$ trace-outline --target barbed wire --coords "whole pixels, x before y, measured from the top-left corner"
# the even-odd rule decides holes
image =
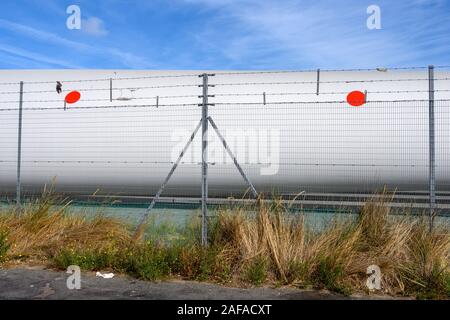
[[[322,92],[318,94],[315,92],[267,92],[262,93],[223,93],[213,94],[212,97],[226,96],[260,96],[264,93],[266,96],[303,95],[327,95],[348,94],[348,91]],[[156,96],[138,97],[134,97],[129,100],[134,100],[157,99],[155,98],[164,99],[187,98],[198,98],[202,95],[184,95],[162,96],[154,95]],[[381,94],[379,93],[387,94],[410,93],[428,93],[428,90],[390,90],[386,91],[368,91],[368,93],[375,94]],[[26,103],[37,103],[52,102],[59,103],[65,101],[61,99],[58,100],[54,99],[52,100],[25,100],[21,102]],[[111,101],[111,98],[103,98],[101,99],[84,99],[82,100],[88,102],[103,101]],[[8,100],[4,101],[0,101],[0,104],[9,103],[19,103],[19,100]],[[450,89],[437,89],[439,90],[434,90],[434,92],[450,92]],[[113,98],[112,101],[121,101],[117,98]]]
[[[156,98],[163,99],[187,98],[197,98],[200,96],[198,95],[186,95],[164,96],[159,96],[155,95],[157,96],[145,97],[136,97],[130,98],[128,99],[133,100],[158,99]],[[25,100],[21,102],[26,103],[35,103],[52,102],[56,102],[60,103],[65,101],[62,99],[57,100],[53,99],[55,100]],[[109,98],[105,98],[101,99],[83,99],[82,101],[90,102],[101,101],[111,101],[111,99]],[[5,103],[18,103],[21,101],[17,100],[10,100],[8,101],[0,101],[0,104]],[[120,98],[113,98],[112,101],[120,101]]]
[[[130,90],[135,90],[133,91],[144,89],[152,89],[169,88],[192,87],[197,87],[200,85],[194,84],[177,84],[173,85],[167,85],[149,86],[135,87],[137,86],[131,87],[109,88],[91,88],[81,89],[79,90],[86,91],[107,91]],[[23,94],[30,93],[34,94],[37,93],[53,93],[56,91],[54,90],[37,90],[35,91],[23,91]],[[0,91],[0,94],[15,94],[19,93],[19,91]],[[72,90],[63,90],[62,93],[67,93],[71,91]]]
[[[198,103],[181,103],[179,104],[153,104],[131,105],[120,105],[112,106],[108,105],[96,106],[86,106],[74,108],[68,107],[36,107],[22,108],[23,111],[36,111],[59,110],[76,110],[80,111],[86,109],[109,109],[132,108],[141,108],[152,107],[156,108],[163,107],[181,107],[194,106],[198,107],[202,105]],[[212,107],[220,105],[263,105],[261,106],[270,105],[281,105],[304,104],[329,104],[333,103],[340,104],[349,103],[344,100],[335,100],[333,101],[276,101],[272,102],[268,101],[264,102],[217,102],[209,104]],[[390,103],[413,102],[419,102],[428,103],[429,99],[401,99],[397,100],[368,100],[364,102],[365,104],[370,103]],[[12,108],[4,108],[0,109],[0,112],[13,111],[18,111],[20,108],[14,107]],[[450,102],[450,99],[435,99],[435,103],[444,102]]]
[[[22,108],[23,111],[31,110],[35,111],[40,110],[40,111],[45,110],[69,110],[74,109],[78,110],[89,109],[108,109],[129,108],[133,108],[156,107],[154,108],[163,107],[171,107],[180,106],[178,107],[187,106],[198,106],[198,103],[186,103],[182,104],[153,104],[133,105],[129,105],[107,106],[84,106],[79,108],[61,107],[38,107]],[[0,109],[0,111],[15,111],[20,109],[18,108],[3,108],[5,109]]]
[[[428,69],[428,66],[412,66],[408,67],[386,67],[364,68],[336,69],[320,69],[288,70],[272,70],[250,71],[238,71],[232,72],[226,71],[220,72],[215,72],[214,75],[241,75],[264,74],[278,74],[301,73],[308,73],[320,71],[321,72],[353,72],[372,71],[385,72],[391,70],[415,70]],[[91,79],[84,79],[66,80],[62,79],[42,81],[22,81],[26,84],[52,84],[58,81],[65,83],[101,82],[112,81],[144,80],[149,79],[179,78],[199,77],[202,74],[198,73],[189,73],[191,74],[157,75],[151,76],[123,77],[115,77]],[[0,86],[14,85],[18,85],[20,81],[16,82],[1,82]],[[441,65],[433,67],[436,69],[450,68],[448,65]]]
[[[350,92],[346,91],[326,92],[321,92],[317,94],[317,92],[269,92],[265,91],[266,96],[275,95],[283,96],[283,95],[330,95],[343,94],[347,94]],[[383,93],[384,94],[410,93],[428,93],[430,90],[390,90],[388,91],[368,91],[368,93],[375,94]],[[218,94],[214,94],[214,96],[260,96],[264,93],[220,93]],[[450,89],[444,89],[442,90],[434,90],[434,92],[450,92]]]
[[[428,69],[428,66],[412,66],[408,67],[386,67],[364,68],[337,69],[322,69],[318,68],[314,69],[294,70],[274,70],[252,71],[244,71],[226,72],[228,71],[222,72],[214,72],[214,75],[242,75],[265,74],[278,74],[301,73],[314,73],[318,71],[323,72],[351,72],[372,71],[385,72],[391,70],[415,70]],[[438,66],[434,66],[435,69],[446,68],[450,68],[450,66],[442,65]]]
[[[408,78],[406,79],[381,79],[359,80],[345,80],[323,81],[297,81],[275,82],[251,82],[229,83],[212,83],[212,85],[217,86],[236,86],[257,85],[278,85],[301,84],[317,84],[318,82],[321,84],[326,84],[349,83],[364,83],[387,82],[396,82],[419,81],[429,81],[429,78]],[[450,80],[450,78],[435,78],[434,81]]]
[[[116,78],[112,77],[108,78],[88,79],[65,80],[59,79],[52,81],[24,81],[24,84],[52,84],[58,81],[62,83],[69,83],[92,82],[114,81],[133,80],[155,79],[170,78],[177,78],[194,77],[198,77],[198,74],[187,74],[165,75],[146,76],[132,77],[126,77]],[[6,82],[0,83],[0,86],[5,85],[16,85],[20,83],[20,82]]]
[[[333,101],[282,101],[272,102],[266,101],[265,105],[270,105],[295,104],[316,104],[339,103],[348,103],[347,101],[341,100],[337,100]],[[405,102],[429,102],[429,99],[401,99],[397,100],[369,100],[364,103],[386,103],[390,102],[394,103]],[[264,104],[264,102],[215,102],[214,105],[264,105]],[[435,99],[434,102],[449,102],[450,99]]]
[[[23,111],[35,111],[58,110],[78,110],[78,111],[86,109],[108,109],[131,108],[139,108],[152,107],[156,108],[163,107],[177,107],[194,106],[198,107],[202,105],[198,103],[181,103],[179,104],[153,104],[131,105],[119,105],[113,106],[109,105],[95,106],[86,106],[74,108],[68,107],[36,107],[22,108]],[[334,100],[332,101],[276,101],[272,102],[268,101],[262,102],[217,102],[208,104],[213,107],[220,105],[281,105],[304,104],[327,104],[334,103],[338,104],[349,103],[344,100]],[[390,103],[413,102],[424,102],[428,103],[429,99],[400,99],[396,100],[369,100],[365,101],[365,104],[370,103]],[[1,108],[0,112],[13,111],[18,111],[19,107],[15,107],[11,108]],[[444,102],[450,102],[450,99],[435,99],[435,103]]]
[[[149,89],[177,88],[186,87],[202,87],[198,84],[177,84],[173,85],[142,86],[112,88],[93,88],[79,89],[87,92],[104,91],[113,91],[128,90],[133,91]],[[365,83],[388,82],[423,81],[429,81],[429,78],[408,78],[406,79],[382,79],[360,80],[346,80],[324,81],[319,81],[320,84],[356,83]],[[279,85],[302,84],[317,84],[317,81],[287,81],[285,82],[251,82],[229,83],[212,83],[211,86],[237,86],[260,85]],[[24,91],[23,94],[52,93],[56,90],[37,90],[35,91]],[[13,94],[18,94],[20,91],[0,91],[0,95]],[[450,80],[447,76],[446,78],[435,78],[434,81],[443,81]],[[72,90],[64,90],[61,92],[67,93]]]

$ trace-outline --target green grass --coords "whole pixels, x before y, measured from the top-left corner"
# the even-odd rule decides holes
[[[323,287],[331,291],[347,295],[351,295],[351,290],[349,287],[342,283],[345,274],[343,266],[337,264],[329,258],[325,258],[320,261],[317,268],[311,277],[316,286],[320,288]]]
[[[267,271],[267,263],[265,259],[261,257],[258,257],[251,261],[247,267],[245,280],[249,281],[252,284],[257,286],[262,284],[266,281],[268,272]]]
[[[11,245],[10,244],[8,240],[8,234],[6,231],[0,230],[0,263],[2,263],[6,260],[8,251],[9,250]]]

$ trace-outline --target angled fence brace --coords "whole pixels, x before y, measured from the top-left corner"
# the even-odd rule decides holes
[[[21,158],[22,136],[22,118],[23,96],[23,87],[24,83],[22,80],[20,83],[19,111],[18,128],[18,139],[17,160],[17,172],[16,193],[16,201],[17,207],[20,207],[21,203]]]
[[[239,172],[249,187],[252,194],[256,199],[258,196],[258,194],[256,190],[251,182],[248,178],[239,164],[236,158],[232,152],[229,148],[226,141],[220,132],[214,121],[213,121],[211,117],[207,117],[212,126],[222,143],[225,149],[229,155],[232,159]]]
[[[151,203],[147,209],[144,215],[137,226],[135,232],[137,232],[146,221],[150,212],[153,208],[162,193],[164,189],[180,162],[187,150],[190,145],[194,139],[196,134],[200,128],[202,122],[200,121],[191,135],[191,136],[189,140],[183,149],[180,154],[163,183],[157,193],[154,197]]]

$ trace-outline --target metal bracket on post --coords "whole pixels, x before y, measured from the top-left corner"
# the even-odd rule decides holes
[[[24,84],[22,80],[20,83],[19,111],[18,130],[18,138],[17,169],[17,173],[16,194],[16,201],[17,207],[20,207],[21,203],[21,157],[22,135],[22,118],[23,96],[23,86]]]
[[[435,186],[435,134],[434,111],[434,66],[430,65],[428,68],[429,92],[429,202],[430,208],[429,206],[430,232],[431,232],[433,228],[434,218],[436,205]]]

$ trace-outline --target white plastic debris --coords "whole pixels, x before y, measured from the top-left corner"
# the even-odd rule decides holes
[[[99,272],[96,272],[96,276],[101,277],[106,279],[110,279],[114,277],[114,274],[113,273],[109,273],[103,274]]]

